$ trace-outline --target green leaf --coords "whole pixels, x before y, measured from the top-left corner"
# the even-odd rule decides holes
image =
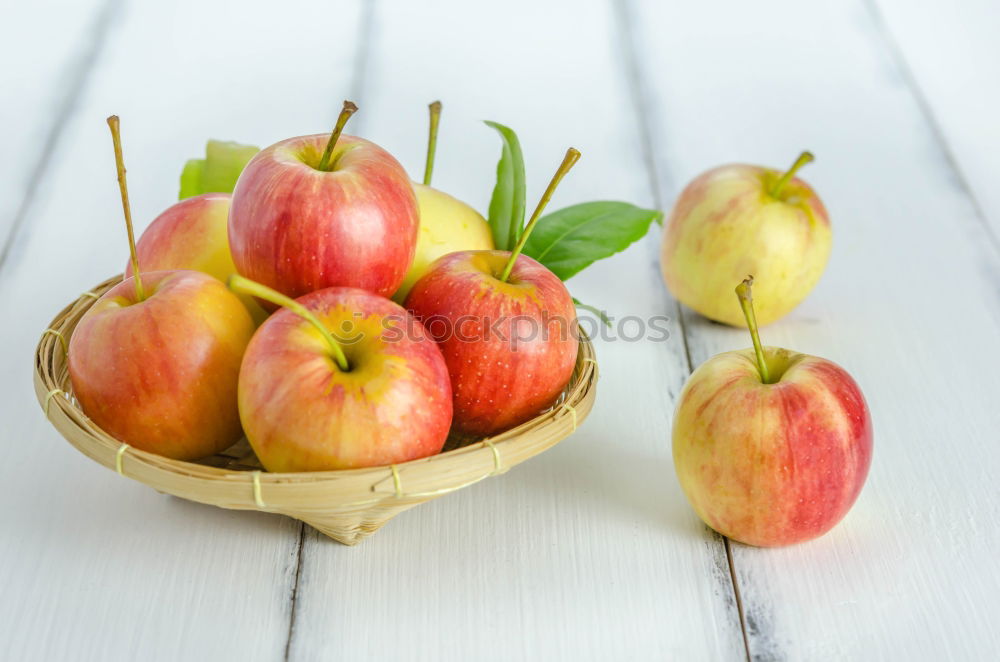
[[[574,297],[572,299],[576,307],[580,308],[592,313],[598,317],[601,322],[605,324],[609,328],[613,327],[611,321],[606,312],[593,306],[587,304]]]
[[[497,166],[497,179],[490,202],[488,220],[494,241],[495,248],[499,250],[511,250],[517,242],[523,228],[525,213],[525,174],[523,156],[518,138],[513,130],[494,122],[486,121],[485,123],[499,132],[503,142],[502,154]]]
[[[260,150],[256,147],[232,142],[209,140],[206,147],[206,159],[190,159],[185,165],[181,175],[181,183],[179,200],[210,192],[218,192],[231,193],[240,174],[249,160]]]
[[[563,280],[568,279],[596,261],[610,256],[623,250],[646,234],[652,222],[661,219],[663,215],[660,211],[640,208],[628,203],[612,201],[597,201],[570,206],[540,218],[525,245],[523,252],[539,261]]]

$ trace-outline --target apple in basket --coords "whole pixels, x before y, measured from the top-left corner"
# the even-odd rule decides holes
[[[732,284],[751,272],[758,277],[761,304],[757,312],[760,324],[768,324],[784,316],[803,300],[819,280],[829,256],[832,238],[827,212],[813,188],[795,176],[796,171],[814,159],[809,152],[803,152],[787,172],[749,165],[728,165],[709,170],[692,181],[679,196],[664,229],[661,251],[661,269],[667,287],[678,300],[708,318],[736,326],[745,325],[743,317],[732,304]]]
[[[578,354],[575,305],[563,282],[543,265],[520,253],[560,180],[579,158],[579,152],[571,148],[549,185],[513,251],[468,251],[453,253],[438,259],[410,291],[405,303],[438,342],[449,370],[454,397],[454,428],[464,435],[489,436],[527,421],[552,405],[570,380]]]
[[[74,393],[85,414],[108,434],[134,447],[176,459],[189,460],[219,452],[236,442],[241,435],[236,399],[238,374],[243,353],[255,329],[246,307],[218,280],[201,272],[185,270],[141,272],[134,243],[117,116],[108,119],[114,141],[119,180],[134,274],[102,295],[83,316],[70,337],[68,367]]]
[[[431,120],[423,183],[412,183],[418,201],[420,218],[418,239],[414,258],[401,286],[393,296],[394,300],[402,303],[415,282],[425,274],[436,259],[449,253],[464,250],[490,250],[495,248],[490,228],[485,219],[472,207],[448,194],[430,186],[432,177],[436,146],[438,125],[442,106],[439,100],[429,105]]]
[[[204,272],[225,283],[230,275],[237,272],[230,252],[227,229],[231,198],[228,193],[206,193],[185,199],[172,205],[159,215],[142,234],[136,245],[138,260],[145,270],[152,271],[179,269],[190,269]],[[240,296],[256,323],[261,323],[267,314],[251,297]],[[131,260],[124,271],[127,278],[132,275]]]
[[[361,138],[340,135],[355,106],[347,101],[332,134],[313,135],[288,139],[266,148],[252,158],[240,176],[233,192],[229,223],[229,241],[238,273],[293,298],[329,286],[356,287],[390,297],[402,282],[413,258],[418,233],[418,207],[410,180],[402,166],[387,151]]]
[[[733,540],[759,546],[785,545],[812,539],[828,531],[844,517],[860,493],[869,469],[872,451],[872,428],[869,412],[860,388],[846,371],[826,359],[760,345],[750,292],[751,278],[736,288],[753,341],[753,349],[722,353],[706,361],[689,377],[680,397],[673,425],[673,452],[675,468],[685,494],[704,523]]]
[[[265,469],[272,472],[337,470],[399,463],[439,453],[448,437],[452,416],[452,397],[447,368],[437,344],[405,309],[390,300],[356,288],[335,287],[319,290],[293,300],[261,284],[234,275],[228,283],[231,289],[284,307],[262,323],[246,351],[239,378],[239,409],[246,436]]]

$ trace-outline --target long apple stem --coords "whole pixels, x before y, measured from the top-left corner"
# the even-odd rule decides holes
[[[753,304],[751,289],[753,282],[753,277],[749,276],[738,285],[735,290],[751,335],[758,368],[762,382],[766,384],[770,383],[769,373],[759,335]]]
[[[562,179],[582,156],[579,151],[571,147],[567,151],[563,160],[550,182],[523,231],[520,238],[503,270],[500,280],[506,282],[534,227]]]
[[[349,119],[358,108],[353,102],[345,100],[340,114],[323,153],[318,166],[318,170],[323,171],[327,171],[330,165],[330,160],[335,147],[344,127]]]
[[[319,331],[328,344],[339,368],[346,373],[351,368],[340,344],[330,332],[310,310],[295,300],[269,287],[238,275],[234,274],[228,278],[227,285],[229,289],[237,293],[254,296],[269,302],[286,308],[310,323]]]
[[[789,169],[775,182],[770,191],[771,197],[777,197],[786,184],[792,179],[800,168],[814,160],[814,155],[808,151],[803,151]]]
[[[423,181],[423,185],[430,186],[431,182],[435,157],[439,122],[442,109],[442,105],[440,101],[435,101],[429,104],[430,122],[428,144]]]
[[[137,253],[134,236],[126,178],[126,170],[124,165],[120,134],[120,121],[118,115],[113,115],[107,118],[107,123],[110,129],[113,141],[117,172],[117,176],[126,226],[130,252],[136,296],[139,301],[145,300],[145,292],[142,284]]]

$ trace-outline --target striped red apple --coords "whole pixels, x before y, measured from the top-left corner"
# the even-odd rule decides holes
[[[233,190],[228,232],[233,258],[239,274],[294,298],[330,286],[356,287],[390,297],[401,284],[412,261],[417,241],[419,212],[411,181],[403,168],[385,149],[360,138],[340,134],[355,106],[347,101],[333,133],[290,138],[264,149],[253,157],[241,174]]]
[[[680,397],[673,422],[673,452],[675,468],[682,488],[695,511],[707,525],[729,538],[752,545],[768,547],[799,543],[824,534],[842,519],[858,497],[867,476],[872,456],[872,423],[861,389],[844,369],[827,359],[760,345],[750,294],[751,279],[745,280],[737,289],[755,348],[720,354],[703,363],[689,378]]]

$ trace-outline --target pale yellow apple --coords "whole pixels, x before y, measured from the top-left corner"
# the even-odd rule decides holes
[[[419,205],[420,219],[418,239],[415,256],[402,284],[392,298],[398,302],[402,302],[416,281],[426,274],[430,266],[437,258],[453,252],[469,250],[492,250],[494,246],[490,229],[485,219],[472,207],[445,193],[431,187],[415,183],[413,185]]]
[[[781,171],[750,165],[737,164],[719,167],[705,172],[690,183],[680,195],[665,226],[661,251],[661,270],[668,288],[679,301],[710,319],[736,326],[746,326],[741,310],[732,296],[734,286],[748,276],[753,275],[758,302],[757,319],[762,326],[783,317],[804,299],[817,283],[825,267],[831,248],[832,236],[827,212],[816,193],[802,179],[790,178],[774,193],[775,186],[782,176]]]

